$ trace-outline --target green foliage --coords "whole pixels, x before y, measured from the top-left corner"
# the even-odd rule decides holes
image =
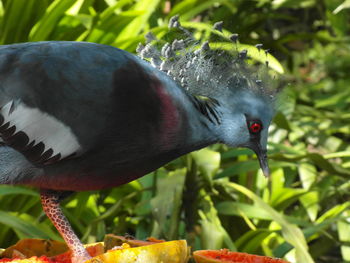
[[[175,14],[180,14],[183,25],[198,31],[198,35],[207,38],[212,34],[211,25],[217,21],[224,20],[224,34],[239,33],[242,44],[239,48],[247,48],[254,59],[261,59],[252,46],[260,42],[275,55],[269,57],[270,67],[281,74],[280,79],[287,87],[270,131],[269,151],[272,176],[270,181],[263,177],[253,153],[245,149],[232,149],[219,145],[187,155],[138,180],[115,189],[79,193],[63,202],[64,211],[75,229],[85,242],[101,241],[105,233],[132,234],[139,238],[150,236],[169,239],[186,238],[194,249],[220,248],[227,247],[234,250],[287,258],[292,262],[350,262],[350,204],[349,199],[350,179],[350,85],[349,0],[257,0],[253,1],[239,0],[186,0],[182,1],[168,0],[2,0],[0,4],[0,44],[30,41],[55,40],[91,41],[115,46],[134,52],[137,43],[143,41],[145,33],[150,30],[159,37],[165,36],[168,19]],[[5,247],[24,237],[60,238],[49,221],[42,212],[37,192],[24,187],[0,186],[0,246]]]

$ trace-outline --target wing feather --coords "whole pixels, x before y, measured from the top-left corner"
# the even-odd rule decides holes
[[[63,159],[81,152],[81,146],[71,128],[53,116],[36,108],[31,108],[21,101],[11,101],[0,108],[0,135],[6,144],[23,153],[30,161],[41,163],[46,163]]]

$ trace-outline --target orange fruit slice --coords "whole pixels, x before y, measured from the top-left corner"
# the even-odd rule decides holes
[[[24,239],[19,241],[14,245],[4,250],[1,254],[2,259],[0,259],[0,263],[4,262],[27,263],[71,263],[71,258],[72,252],[68,250],[68,248],[65,243],[58,241],[39,239]],[[104,253],[104,246],[102,242],[85,245],[87,252],[93,257]]]
[[[8,258],[29,258],[35,256],[39,257],[43,255],[50,257],[59,254],[63,253],[69,249],[66,244],[62,242],[58,241],[39,239],[24,239],[19,241],[14,245],[10,246],[1,253],[1,257]]]
[[[54,263],[48,257],[44,256],[39,257],[35,256],[25,259],[0,259],[0,262],[4,262],[19,263]]]

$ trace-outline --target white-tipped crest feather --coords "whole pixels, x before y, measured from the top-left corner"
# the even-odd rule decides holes
[[[258,93],[269,99],[274,100],[277,91],[274,86],[273,80],[269,77],[266,65],[253,66],[248,64],[249,55],[245,49],[238,51],[237,46],[238,38],[238,34],[233,34],[227,37],[222,33],[222,22],[215,23],[214,27],[219,33],[223,37],[227,40],[227,44],[233,47],[225,50],[219,48],[211,48],[210,43],[206,41],[202,43],[194,38],[190,31],[182,27],[177,16],[170,19],[169,26],[170,30],[175,30],[181,33],[181,38],[176,38],[172,42],[160,44],[162,42],[154,37],[152,42],[147,41],[147,46],[140,45],[137,51],[140,57],[149,61],[156,68],[165,72],[182,87],[193,95],[198,95],[216,98],[227,95],[227,91],[234,91],[240,89],[248,89]],[[255,47],[260,51],[263,45],[259,44]]]

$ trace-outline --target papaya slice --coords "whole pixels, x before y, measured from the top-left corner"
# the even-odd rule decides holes
[[[189,251],[185,240],[178,240],[174,241],[162,242],[157,242],[153,244],[149,245],[136,247],[132,247],[126,243],[122,244],[122,246],[118,246],[110,250],[103,254],[86,261],[86,263],[134,263],[138,262],[153,263],[187,263],[189,256]]]
[[[194,252],[193,255],[196,263],[290,263],[281,259],[276,259],[264,256],[261,256],[244,253],[238,252],[232,252],[227,249],[223,249],[219,250],[199,250]]]
[[[22,263],[56,263],[52,261],[51,260],[51,259],[45,256],[39,256],[41,257],[34,256],[26,259],[10,259],[6,258],[4,259],[0,259],[0,262],[5,262]]]
[[[103,242],[97,242],[99,243],[94,243],[86,245],[85,246],[86,249],[88,253],[91,257],[96,257],[94,256],[100,255],[104,253],[104,246]],[[66,252],[65,253],[54,256],[49,259],[53,262],[51,263],[71,263],[72,253],[70,250]]]

